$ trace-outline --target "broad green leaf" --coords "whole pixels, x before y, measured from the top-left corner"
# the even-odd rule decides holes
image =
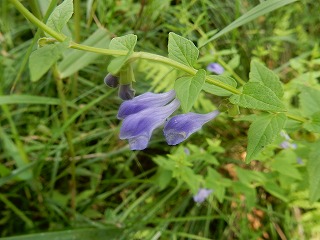
[[[230,102],[234,104],[237,104],[242,107],[262,110],[269,111],[277,111],[281,112],[286,111],[284,104],[280,101],[274,92],[269,88],[257,82],[248,82],[243,86],[243,90],[242,94],[238,95],[234,95],[230,97]]]
[[[277,114],[271,114],[260,116],[252,123],[249,129],[248,134],[248,144],[247,149],[246,162],[248,163],[267,145],[273,142],[276,136],[278,136],[285,125],[286,119],[286,115],[282,113]]]
[[[9,237],[7,238],[2,238],[5,240],[59,240],[72,240],[76,239],[87,240],[104,240],[106,239],[111,240],[115,240],[120,238],[123,233],[123,229],[122,229],[115,227],[106,227],[104,228],[82,228],[63,231],[49,232],[38,233],[18,236]]]
[[[299,96],[299,101],[301,108],[302,111],[304,115],[310,117],[314,115],[315,113],[320,112],[320,89],[318,89],[311,87],[304,86],[302,87],[301,88],[301,93]]]
[[[79,70],[87,66],[93,62],[102,55],[84,51],[76,51],[73,49],[69,49],[64,57],[62,61],[58,64],[58,68],[61,76],[63,78],[70,76]],[[110,37],[107,31],[103,29],[98,29],[87,39],[82,43],[84,45],[101,48],[107,48],[110,41]]]
[[[198,73],[192,77],[183,77],[176,80],[174,88],[176,92],[178,100],[179,98],[181,105],[181,106],[184,112],[189,112],[197,98],[205,82],[206,73],[205,70],[201,69],[196,72]]]
[[[313,145],[313,146],[309,155],[309,157],[307,163],[307,169],[309,177],[309,182],[310,200],[311,202],[315,202],[319,200],[320,198],[320,148],[320,140]]]
[[[47,45],[32,52],[29,59],[29,66],[31,78],[31,81],[35,82],[36,81],[40,79],[51,67],[60,57],[65,49],[67,49],[67,44],[68,43],[64,42],[62,43],[58,43]]]
[[[262,2],[258,5],[234,21],[215,35],[201,45],[200,48],[204,46],[210,42],[237,28],[259,17],[275,10],[288,4],[298,1],[299,0],[268,0]]]
[[[63,28],[67,23],[71,17],[73,13],[73,0],[64,0],[60,5],[56,7],[49,17],[47,22],[47,26],[53,29],[58,32],[61,32]]]
[[[259,82],[269,88],[276,94],[278,98],[282,97],[284,93],[283,88],[278,76],[272,71],[257,61],[253,60],[252,62],[251,60],[251,65],[249,77],[249,81],[252,82]]]
[[[192,41],[191,41],[172,32],[169,33],[168,48],[168,54],[169,58],[189,66],[193,67],[197,60],[199,53],[199,52],[198,48],[194,45]]]
[[[203,85],[203,90],[214,95],[219,96],[230,96],[232,93],[226,90],[212,84],[205,82],[204,87]],[[237,83],[233,78],[225,76],[217,75],[212,75],[210,76],[216,80],[217,80],[233,87],[237,87]]]
[[[137,36],[133,34],[129,34],[124,36],[114,38],[110,41],[109,48],[115,50],[121,50],[128,51],[132,52],[133,51],[137,41]]]
[[[153,179],[154,182],[159,186],[159,190],[161,191],[165,189],[168,185],[170,182],[172,178],[172,172],[168,170],[161,167],[158,167],[157,170],[157,172]]]
[[[305,122],[303,125],[304,128],[309,131],[312,132],[320,133],[320,112],[316,112],[318,113],[313,114],[308,122]]]
[[[234,192],[245,196],[245,202],[246,206],[250,209],[254,207],[256,202],[257,197],[256,190],[254,187],[249,184],[247,184],[237,181],[239,182],[234,182],[232,183],[232,187]]]
[[[116,58],[111,61],[108,67],[108,72],[115,75],[119,73],[120,70],[126,62],[130,56],[132,54],[137,41],[137,36],[133,34],[129,34],[121,37],[117,37],[112,39],[109,45],[109,48],[115,50],[119,50],[128,51],[128,53],[124,56],[120,56]]]
[[[284,159],[276,158],[270,165],[271,169],[278,172],[283,175],[286,176],[288,176],[295,179],[300,180],[302,179],[300,172],[287,160],[289,159],[282,158]]]
[[[205,180],[206,183],[205,186],[210,189],[213,190],[213,194],[217,197],[218,200],[221,204],[223,202],[226,190],[226,188],[230,186],[231,184],[231,180],[222,176],[220,176],[222,175],[212,168],[208,168],[208,172],[207,176]]]
[[[277,185],[273,182],[270,182],[270,181],[265,184],[264,185],[265,190],[274,196],[280,199],[285,202],[288,202],[288,198],[287,198],[285,193],[284,190]]]

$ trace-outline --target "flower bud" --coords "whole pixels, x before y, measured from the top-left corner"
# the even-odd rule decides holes
[[[133,98],[135,95],[135,91],[132,87],[132,86],[131,82],[130,84],[120,85],[118,95],[122,100],[129,100],[133,99]]]
[[[119,83],[119,77],[113,75],[109,73],[104,79],[104,83],[108,86],[112,88],[114,88],[118,87]]]

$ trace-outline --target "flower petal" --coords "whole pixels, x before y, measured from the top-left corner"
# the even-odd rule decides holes
[[[210,189],[201,188],[195,196],[193,196],[194,201],[198,203],[201,203],[214,191]]]
[[[212,63],[208,65],[207,68],[208,71],[218,74],[222,74],[225,70],[224,69],[220,64],[216,63]]]
[[[139,112],[145,109],[163,106],[172,100],[175,96],[175,92],[176,91],[172,90],[171,91],[164,93],[157,94],[149,92],[145,93],[134,98],[134,99],[123,102],[120,107],[117,115],[118,119],[123,119],[132,114],[138,113]]]
[[[176,145],[180,143],[186,139],[193,133],[201,129],[203,124],[213,119],[219,114],[219,110],[217,110],[207,114],[201,114],[191,113],[183,114],[175,116],[169,120],[166,124],[164,128],[164,133],[166,140],[169,145]]]
[[[180,106],[180,102],[176,99],[171,102],[171,103],[167,105],[162,107],[148,108],[137,113],[130,115],[124,119],[120,131],[120,139],[128,139],[130,146],[132,150],[141,150],[146,148],[148,142],[151,137],[153,130],[162,125],[169,116]]]

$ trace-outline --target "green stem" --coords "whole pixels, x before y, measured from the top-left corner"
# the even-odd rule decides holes
[[[173,60],[166,57],[150,53],[144,52],[135,52],[130,56],[130,61],[134,61],[136,59],[144,59],[162,63],[169,65],[175,68],[183,71],[192,75],[196,74],[197,70],[192,68]],[[66,36],[62,35],[62,34],[55,31],[46,25],[38,19],[31,13],[17,0],[10,0],[21,13],[31,22],[53,37],[57,40],[61,42],[65,40]],[[69,45],[70,48],[101,54],[108,55],[123,56],[127,54],[127,51],[108,49],[97,48],[83,45],[71,41]],[[241,91],[231,86],[216,80],[211,76],[207,76],[205,80],[209,83],[222,88],[235,94],[241,94]],[[287,117],[294,120],[301,122],[306,122],[307,120],[299,116],[287,113]]]

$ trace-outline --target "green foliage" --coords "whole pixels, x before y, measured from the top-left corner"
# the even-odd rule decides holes
[[[263,148],[269,144],[272,143],[276,136],[278,136],[283,128],[287,119],[284,113],[277,114],[270,114],[257,117],[252,123],[249,129],[248,134],[248,143],[246,159],[247,163],[251,161],[258,153],[260,153]]]
[[[318,201],[320,198],[320,177],[319,173],[320,169],[320,158],[319,141],[315,142],[313,146],[309,155],[309,159],[308,162],[307,167],[309,174],[310,196],[310,201],[313,202]]]
[[[175,91],[176,91],[177,97],[180,101],[181,105],[182,108],[185,113],[189,112],[193,105],[197,99],[202,88],[205,82],[206,73],[205,70],[199,69],[195,76],[191,77],[183,77],[176,80],[174,87]]]
[[[230,96],[231,94],[230,92],[223,89],[212,84],[205,83],[203,87],[203,90],[211,94],[218,96]],[[222,82],[233,87],[236,87],[237,85],[237,83],[233,78],[225,76],[217,75],[218,76],[214,76],[214,79]]]
[[[186,65],[193,67],[197,60],[198,59],[199,51],[192,41],[191,41],[172,32],[170,34],[169,32],[168,49],[168,54],[169,58],[170,58]]]

